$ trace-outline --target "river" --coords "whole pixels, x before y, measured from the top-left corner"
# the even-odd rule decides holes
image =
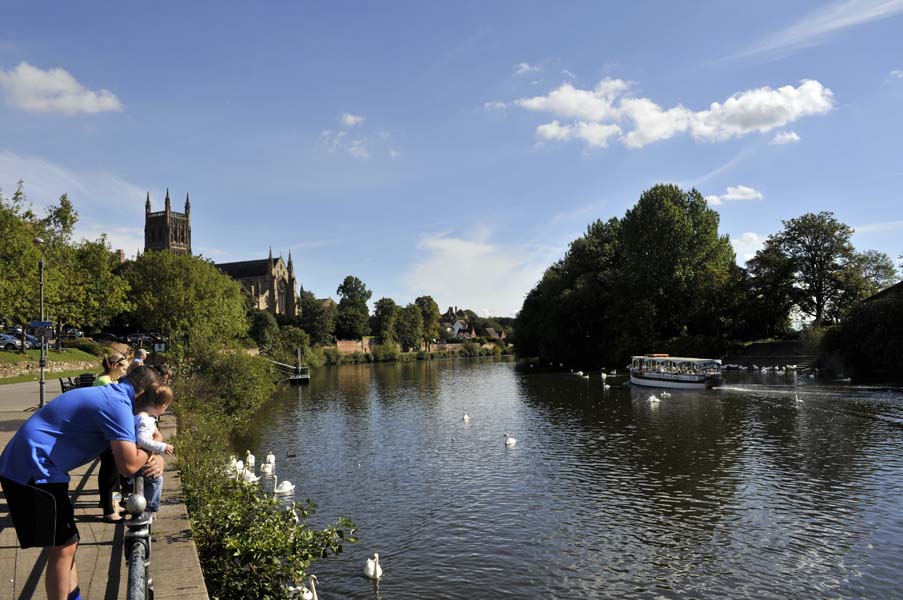
[[[709,391],[678,391],[657,403],[647,401],[651,390],[614,386],[606,391],[598,372],[588,380],[569,374],[519,373],[510,362],[489,359],[357,365],[313,370],[310,387],[283,389],[267,409],[250,444],[260,460],[271,449],[277,457],[277,475],[296,484],[298,498],[309,497],[319,505],[311,525],[323,526],[341,515],[351,517],[360,529],[360,543],[313,565],[321,599],[684,598],[900,598],[903,535],[903,390],[890,388],[819,384],[801,374],[727,374],[723,388]],[[377,588],[361,575],[366,557],[378,551],[385,575]],[[505,447],[505,432],[518,439],[515,447]]]

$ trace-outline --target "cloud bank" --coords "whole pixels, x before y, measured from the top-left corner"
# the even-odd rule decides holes
[[[722,102],[714,102],[706,109],[694,111],[681,105],[665,109],[650,99],[632,96],[628,81],[605,78],[592,90],[579,89],[567,82],[545,95],[515,100],[513,104],[530,111],[550,113],[559,118],[536,127],[536,136],[543,141],[579,140],[591,148],[603,148],[616,139],[629,148],[637,148],[686,133],[698,141],[717,142],[740,137],[753,133],[766,133],[808,116],[825,114],[834,107],[833,93],[818,81],[806,80],[796,87],[789,85],[774,89],[766,86],[737,93]]]
[[[97,113],[122,110],[122,105],[116,96],[108,90],[93,91],[85,88],[75,78],[62,68],[43,70],[23,61],[14,69],[7,71],[0,70],[0,87],[6,91],[9,102],[15,107],[28,112],[41,113],[60,113],[68,115]]]

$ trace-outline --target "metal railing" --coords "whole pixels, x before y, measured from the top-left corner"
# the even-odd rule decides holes
[[[126,530],[124,540],[124,552],[128,567],[127,600],[153,600],[154,595],[153,584],[150,574],[151,534],[151,516],[145,511],[147,503],[144,494],[144,478],[140,473],[133,478],[133,492],[129,496],[126,503],[126,508],[131,516],[126,522]]]

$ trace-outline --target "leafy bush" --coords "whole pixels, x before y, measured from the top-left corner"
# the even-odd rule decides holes
[[[235,427],[235,421],[215,412],[187,412],[180,408],[179,413],[182,429],[176,443],[187,506],[192,517],[193,532],[210,597],[226,599],[249,599],[280,598],[286,596],[285,583],[302,581],[311,563],[317,559],[340,553],[344,542],[356,543],[354,523],[344,518],[322,530],[310,529],[308,519],[314,513],[315,505],[309,501],[295,505],[295,513],[280,509],[273,500],[263,495],[255,485],[231,480],[226,473],[226,457],[228,453],[228,433]]]
[[[102,357],[110,353],[108,348],[93,340],[86,338],[76,338],[72,339],[65,339],[61,341],[62,347],[67,348],[75,348],[96,356]]]
[[[210,412],[234,419],[243,426],[274,392],[276,378],[271,363],[262,358],[249,356],[242,351],[224,353],[210,352],[196,358],[184,374],[184,394],[180,396],[180,402],[186,403],[186,408],[206,413]]]
[[[386,344],[384,345],[377,345],[372,348],[372,352],[373,360],[377,362],[396,361],[399,357],[399,351],[397,345],[393,344]]]

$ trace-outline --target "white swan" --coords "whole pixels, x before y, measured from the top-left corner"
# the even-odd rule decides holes
[[[604,382],[607,378],[607,374],[603,370],[601,374],[601,378]]]
[[[589,375],[582,375],[582,379],[586,380],[590,379]]]
[[[364,575],[370,579],[380,579],[382,575],[382,569],[379,563],[379,557],[378,553],[374,553],[373,558],[368,558],[364,570]]]
[[[654,394],[649,396],[648,401],[651,403],[656,403],[660,401],[660,399],[656,396]]]
[[[465,422],[469,422],[470,418],[470,416],[465,412],[463,416],[463,421]]]
[[[661,398],[666,398],[671,397],[671,394],[669,393],[670,392],[665,391],[661,392]]]
[[[610,389],[612,387],[608,384],[606,383],[604,384],[603,385],[603,389],[606,390]]]
[[[250,450],[246,450],[245,467],[253,473],[255,466],[255,460],[256,462],[255,455],[251,454]]]
[[[514,438],[509,436],[509,434],[505,433],[504,435],[505,439],[505,443],[507,447],[514,447],[518,441]]]
[[[583,376],[583,372],[579,370],[575,373],[575,374],[582,377]]]
[[[275,463],[275,456],[271,451],[267,454],[265,463],[268,464],[274,465]]]

